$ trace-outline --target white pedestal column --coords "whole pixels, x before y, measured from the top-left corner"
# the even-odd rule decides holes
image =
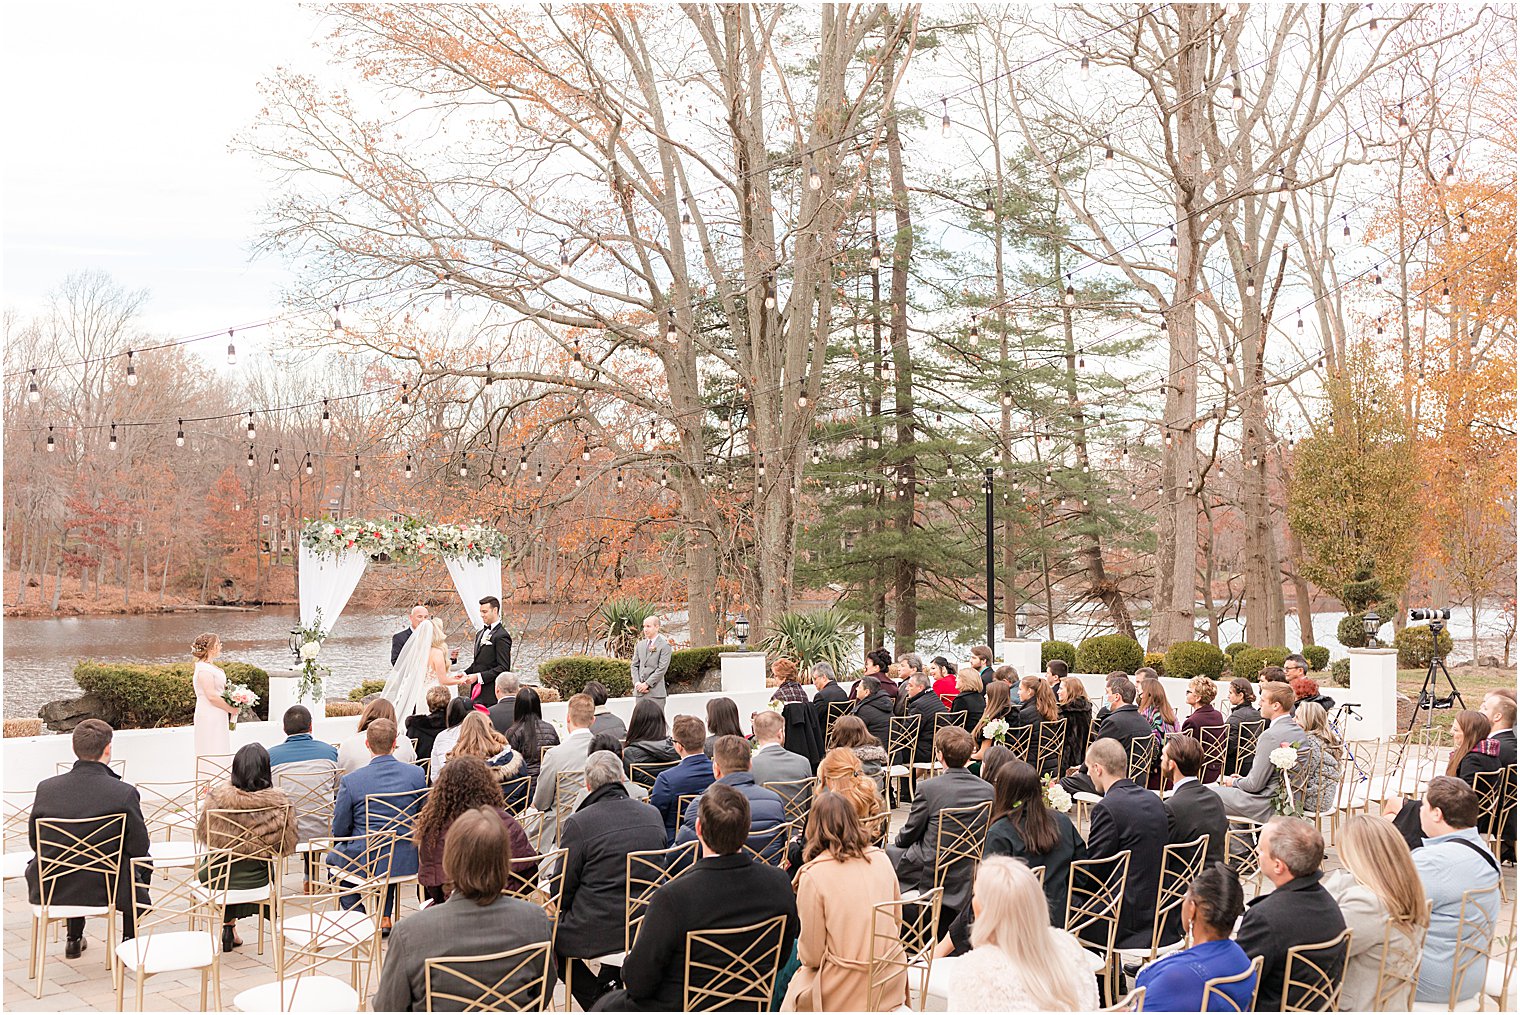
[[[1365,649],[1353,648],[1348,650],[1350,658],[1350,690],[1340,699],[1355,704],[1362,719],[1349,721],[1346,725],[1346,735],[1351,739],[1388,738],[1396,734],[1397,718],[1396,698],[1397,684],[1397,652],[1393,649]]]
[[[288,708],[297,704],[303,704],[311,711],[314,719],[325,718],[325,681],[319,680],[319,685],[314,696],[303,698],[299,697],[300,673],[296,670],[278,670],[269,672],[269,720],[278,723]]]
[[[1002,661],[1014,667],[1020,677],[1040,674],[1043,670],[1041,663],[1041,641],[1034,639],[1013,639],[1001,641],[1000,645]]]
[[[766,656],[765,652],[724,652],[719,655],[722,688],[725,693],[738,693],[756,691],[764,691],[766,687]]]

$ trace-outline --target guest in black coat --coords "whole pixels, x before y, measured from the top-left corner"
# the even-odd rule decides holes
[[[935,730],[935,716],[949,711],[932,688],[932,683],[926,674],[916,673],[904,684],[905,715],[916,715],[920,717],[917,738],[913,752],[912,762],[927,764],[933,760],[933,738]],[[893,758],[893,764],[906,764],[906,759]]]
[[[608,992],[593,1006],[596,1011],[683,1011],[687,932],[745,927],[779,916],[784,917],[778,965],[787,961],[799,931],[798,913],[789,878],[780,868],[754,861],[741,850],[750,829],[749,801],[737,789],[720,783],[708,788],[698,803],[696,831],[702,855],[694,865],[656,891],[622,970],[624,988]],[[709,948],[694,948],[691,964],[729,967],[732,960]]]
[[[893,702],[881,688],[880,682],[877,677],[869,675],[861,677],[856,686],[856,704],[851,712],[864,722],[869,733],[885,747],[890,743],[890,720],[893,713]]]
[[[449,688],[437,685],[428,688],[425,701],[430,712],[417,714],[407,717],[405,724],[406,735],[416,740],[416,756],[419,763],[431,757],[434,742],[439,734],[448,728],[446,713],[452,695]]]
[[[1119,948],[1148,948],[1151,942],[1162,857],[1168,834],[1167,811],[1158,796],[1128,779],[1128,754],[1115,739],[1099,739],[1089,748],[1086,757],[1089,775],[1103,799],[1092,807],[1088,840],[1088,857],[1094,859],[1112,857],[1125,850],[1131,851],[1116,941]]]
[[[488,707],[488,717],[497,732],[505,735],[515,721],[515,698],[520,688],[520,680],[516,675],[509,672],[503,672],[496,677],[496,703]]]
[[[582,960],[624,951],[625,944],[627,855],[632,852],[666,848],[665,821],[655,807],[628,797],[622,764],[612,752],[594,752],[585,762],[585,785],[590,793],[564,822],[559,842],[566,850],[564,892],[556,949],[561,971],[574,962],[575,968],[571,980],[575,999],[585,1011],[618,981],[618,968],[604,965],[596,974]]]
[[[950,712],[965,713],[966,717],[964,724],[968,730],[974,730],[981,721],[986,708],[986,697],[979,675],[968,668],[963,668],[956,676],[956,694],[950,705]]]
[[[1276,890],[1250,901],[1238,928],[1235,939],[1248,956],[1264,958],[1257,1003],[1257,1011],[1277,1011],[1282,1009],[1287,952],[1292,947],[1329,941],[1346,928],[1344,917],[1334,897],[1320,883],[1325,843],[1314,825],[1299,818],[1275,817],[1262,829],[1259,849],[1262,873],[1272,882]],[[1345,958],[1344,951],[1339,962],[1332,962],[1327,971],[1337,981],[1341,977]]]
[[[993,786],[964,768],[970,758],[974,741],[970,733],[956,726],[941,728],[934,741],[936,755],[946,768],[943,774],[921,783],[904,824],[886,851],[895,868],[903,891],[915,889],[922,893],[934,887],[934,867],[943,810],[971,807],[993,800]],[[947,920],[970,902],[974,865],[965,864],[963,868],[947,871],[943,879],[944,895],[942,906],[943,918]]]
[[[1229,687],[1228,698],[1231,708],[1225,719],[1227,726],[1227,747],[1226,772],[1247,775],[1254,756],[1249,752],[1243,757],[1239,756],[1238,749],[1239,725],[1244,722],[1259,723],[1263,718],[1255,705],[1256,693],[1250,681],[1244,678],[1232,678]]]
[[[1135,705],[1136,686],[1127,676],[1110,676],[1107,684],[1108,716],[1102,720],[1093,735],[1093,740],[1108,739],[1118,741],[1127,758],[1132,740],[1139,738],[1153,739],[1154,727]],[[1062,778],[1062,785],[1069,793],[1082,792],[1093,793],[1099,791],[1088,773],[1079,770]]]
[[[812,679],[815,691],[812,701],[821,729],[827,732],[828,726],[828,706],[833,703],[850,701],[850,695],[837,683],[834,668],[828,662],[821,662],[814,665],[812,672]]]
[[[1204,757],[1201,745],[1190,737],[1173,737],[1168,740],[1163,752],[1161,767],[1162,776],[1174,787],[1164,802],[1169,827],[1168,844],[1177,844],[1195,841],[1201,835],[1208,835],[1205,857],[1207,866],[1223,861],[1228,821],[1221,798],[1198,779]]]
[[[1073,677],[1063,677],[1059,683],[1057,698],[1062,716],[1067,719],[1060,764],[1058,771],[1064,773],[1081,764],[1092,732],[1093,706],[1080,679]],[[1052,660],[1051,665],[1060,664],[1064,669],[1065,665],[1062,660]]]
[[[34,855],[25,868],[29,904],[38,906],[42,901],[37,856],[39,819],[86,819],[125,815],[125,833],[114,902],[123,915],[123,940],[134,937],[131,860],[149,854],[149,836],[141,811],[139,792],[110,769],[113,729],[100,719],[85,719],[72,730],[72,745],[77,761],[70,771],[42,780],[37,786],[28,824],[28,841]],[[103,877],[94,874],[74,873],[49,880],[48,903],[51,910],[67,906],[103,907],[111,903]],[[78,957],[84,949],[84,917],[72,917],[67,920],[66,958]],[[138,886],[138,900],[147,904],[147,886]],[[50,859],[60,850],[51,844],[47,852]],[[69,826],[74,834],[85,835],[80,826]]]
[[[1516,719],[1516,699],[1512,694],[1502,691],[1494,690],[1488,692],[1483,699],[1481,710],[1489,719],[1491,728],[1490,736],[1499,742],[1499,761],[1501,766],[1515,766],[1517,762],[1517,741],[1514,727]]]

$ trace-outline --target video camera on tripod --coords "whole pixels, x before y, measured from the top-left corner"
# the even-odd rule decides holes
[[[1450,608],[1412,608],[1409,612],[1410,621],[1427,621],[1431,639],[1431,657],[1414,712],[1411,716],[1409,726],[1411,730],[1420,711],[1426,711],[1426,726],[1431,726],[1433,719],[1433,710],[1453,708],[1460,704],[1465,710],[1465,702],[1446,666],[1441,652],[1439,637],[1451,615]],[[1444,677],[1450,690],[1449,695],[1437,696],[1435,692],[1437,671]]]

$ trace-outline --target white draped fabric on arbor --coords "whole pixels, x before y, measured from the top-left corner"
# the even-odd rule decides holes
[[[502,567],[500,557],[487,557],[474,562],[467,557],[445,556],[444,560],[452,580],[471,622],[473,631],[478,631],[483,625],[479,602],[484,596],[494,596],[499,602],[502,597]]]

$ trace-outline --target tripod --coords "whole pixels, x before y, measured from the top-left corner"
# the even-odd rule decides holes
[[[1412,730],[1420,710],[1426,710],[1426,729],[1432,728],[1434,709],[1449,709],[1459,704],[1465,711],[1465,701],[1449,672],[1439,651],[1439,636],[1445,624],[1439,620],[1432,620],[1429,625],[1432,638],[1432,656],[1416,704],[1415,710],[1412,714],[1406,732]],[[1451,693],[1443,698],[1435,695],[1437,671],[1445,678]]]

